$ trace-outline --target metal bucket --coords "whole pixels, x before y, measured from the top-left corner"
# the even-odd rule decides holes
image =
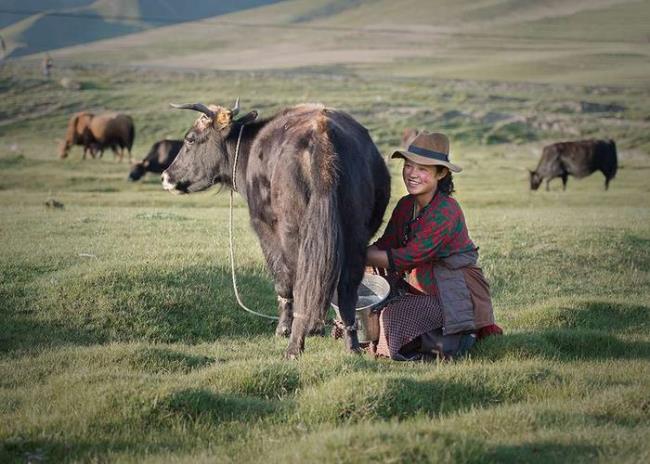
[[[386,300],[390,292],[390,285],[387,280],[380,276],[372,274],[364,274],[363,279],[358,289],[358,300],[356,306],[356,320],[358,327],[357,333],[360,343],[367,343],[379,340],[379,314],[375,309]],[[338,305],[338,296],[335,292],[331,304],[335,311],[339,320],[341,320]]]

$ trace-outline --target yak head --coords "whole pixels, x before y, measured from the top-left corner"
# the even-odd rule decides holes
[[[90,133],[89,126],[94,114],[87,112],[79,112],[71,117],[68,124],[64,141],[59,139],[58,154],[61,159],[66,158],[72,145],[81,144],[84,139],[88,139]]]
[[[257,116],[257,112],[252,112],[235,122],[234,118],[239,112],[239,99],[238,97],[232,109],[215,105],[206,106],[200,103],[176,105],[172,104],[174,108],[197,110],[202,113],[185,135],[183,146],[173,162],[162,174],[162,180],[163,188],[174,193],[190,193],[204,190],[220,182],[231,186],[232,180],[232,166],[239,127]]]
[[[531,190],[537,190],[539,187],[543,179],[541,175],[536,171],[529,170],[530,180],[530,186]]]
[[[59,158],[63,159],[67,157],[71,146],[71,143],[70,143],[65,140],[57,140],[58,144],[58,154]]]
[[[130,181],[136,181],[140,179],[146,172],[146,168],[148,167],[149,161],[145,159],[141,161],[132,163],[131,168],[128,179]]]

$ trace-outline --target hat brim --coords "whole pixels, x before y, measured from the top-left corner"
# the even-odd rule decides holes
[[[404,158],[414,162],[418,164],[427,165],[438,165],[447,167],[450,171],[458,173],[462,171],[461,167],[452,163],[423,156],[404,150],[397,150],[392,154],[391,158]]]

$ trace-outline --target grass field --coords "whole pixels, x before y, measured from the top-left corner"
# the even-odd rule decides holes
[[[515,37],[530,36],[519,56],[498,48],[504,43],[468,36],[436,52],[442,66],[439,74],[421,58],[349,66],[336,60],[327,66],[226,71],[135,66],[137,60],[164,48],[164,42],[150,42],[160,31],[132,37],[126,65],[81,64],[81,58],[94,54],[92,47],[70,49],[50,81],[43,80],[29,59],[7,63],[0,71],[0,429],[0,462],[123,462],[127,463],[298,462],[603,462],[650,462],[650,95],[638,32],[644,2],[573,2],[580,11],[572,14],[567,2],[550,2],[570,17],[587,20],[605,16],[618,25],[590,50],[591,32],[570,31],[550,49],[549,35],[557,34],[566,19],[548,18],[544,9],[498,10],[517,1],[482,2]],[[345,354],[342,343],[325,336],[308,338],[304,356],[293,363],[282,359],[287,340],[273,337],[274,326],[237,308],[228,261],[228,192],[216,190],[180,197],[163,192],[157,175],[138,183],[127,183],[128,164],[115,162],[108,151],[101,160],[82,160],[78,146],[65,161],[56,157],[56,139],[63,137],[68,116],[78,110],[122,110],[132,115],[136,126],[135,158],[143,157],[154,140],[182,136],[196,115],[169,109],[168,102],[232,103],[239,94],[243,111],[257,108],[264,117],[287,105],[315,100],[347,111],[364,124],[384,155],[398,144],[404,127],[421,127],[450,134],[453,160],[465,168],[456,178],[457,193],[491,287],[497,318],[506,335],[479,343],[467,359],[447,364],[405,364]],[[526,168],[534,168],[545,143],[591,137],[616,139],[620,168],[607,193],[600,172],[580,181],[570,177],[566,193],[557,179],[548,191],[530,192]],[[275,313],[275,295],[243,202],[237,198],[234,211],[239,289],[247,305],[267,314]],[[391,2],[374,2],[379,13],[362,4],[354,14],[341,14],[324,0],[320,10],[305,2],[281,3],[259,13],[259,20],[350,28],[394,15],[396,21],[409,19],[404,11],[389,10]],[[447,16],[424,18],[438,26],[458,27],[458,18],[477,18],[461,31],[480,31],[487,13],[467,2],[445,2]],[[399,176],[401,164],[392,162],[393,204],[404,192]],[[64,89],[57,83],[65,76],[82,83],[79,91]],[[589,56],[582,69],[564,73],[577,56]],[[487,60],[489,53],[511,61],[512,67],[500,67]],[[61,210],[44,206],[52,197],[65,205]],[[536,26],[519,30],[521,16]],[[630,54],[621,54],[625,40],[633,42]],[[171,51],[185,49],[180,38]],[[297,34],[290,28],[277,34]]]
[[[368,81],[345,76],[346,86],[321,75],[210,73],[160,75],[152,72],[78,68],[70,70],[84,84],[81,92],[62,90],[25,69],[5,68],[2,75],[3,109],[0,184],[0,297],[2,334],[0,338],[0,462],[21,462],[28,458],[56,461],[183,462],[411,461],[450,462],[644,461],[649,457],[650,317],[650,223],[646,99],[637,89],[498,84],[487,82],[404,79]],[[273,326],[237,308],[227,266],[227,193],[213,191],[181,198],[163,192],[155,175],[140,183],[126,183],[127,166],[110,159],[81,161],[79,148],[66,160],[57,160],[54,139],[62,136],[68,114],[79,107],[122,108],[134,115],[138,133],[134,152],[141,157],[158,136],[181,136],[194,115],[166,109],[167,101],[213,100],[227,103],[240,93],[243,106],[269,114],[284,104],[316,99],[347,110],[368,126],[384,154],[398,143],[402,128],[413,125],[443,129],[453,136],[452,157],[466,169],[457,178],[458,194],[492,288],[497,316],[507,335],[481,344],[466,361],[449,364],[404,364],[345,355],[341,344],[329,338],[309,338],[305,356],[295,363],[281,360],[286,341],[273,337]],[[565,193],[557,181],[550,192],[529,192],[525,168],[534,166],[543,143],[561,135],[616,137],[622,166],[607,193],[600,173],[581,181],[571,180]],[[275,307],[272,286],[240,200],[235,211],[238,274],[246,304],[271,314]],[[615,115],[570,110],[581,100],[624,106]],[[394,201],[404,192],[396,177],[400,166],[390,165],[395,178]],[[51,197],[66,205],[53,211],[43,205]],[[513,121],[489,123],[489,116],[510,115]]]

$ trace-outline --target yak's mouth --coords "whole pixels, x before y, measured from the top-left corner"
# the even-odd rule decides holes
[[[161,175],[162,179],[162,185],[163,189],[172,193],[177,194],[185,194],[189,193],[189,188],[190,182],[186,181],[178,182],[174,182],[170,181],[169,175],[165,172]]]
[[[204,191],[215,185],[217,178],[209,179],[202,179],[193,181],[189,180],[178,181],[176,182],[164,171],[161,177],[163,189],[175,194],[187,194]]]
[[[175,194],[186,194],[190,193],[190,192],[189,188],[190,184],[189,182],[178,182],[180,183],[173,184],[169,184],[165,185],[163,182],[163,188],[168,191]]]

